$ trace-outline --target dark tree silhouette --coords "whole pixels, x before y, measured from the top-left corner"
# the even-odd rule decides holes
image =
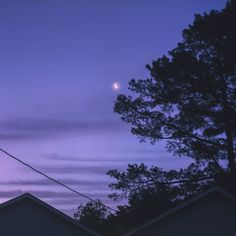
[[[166,144],[167,150],[181,156],[186,156],[194,159],[199,163],[210,163],[214,162],[220,169],[219,160],[227,160],[228,164],[228,172],[233,173],[236,169],[235,159],[236,151],[236,76],[235,72],[236,64],[236,12],[235,1],[232,1],[227,4],[226,8],[221,11],[212,11],[208,14],[200,15],[196,15],[193,24],[183,31],[183,40],[178,44],[176,48],[170,51],[168,55],[153,61],[151,65],[146,66],[150,73],[150,79],[138,80],[132,79],[129,83],[129,88],[133,96],[119,95],[114,107],[114,111],[120,114],[123,121],[132,124],[132,133],[136,135],[143,141],[149,140],[153,143],[162,140],[166,140]]]
[[[174,170],[166,171],[157,167],[148,167],[143,164],[137,165],[138,164],[129,165],[126,171],[110,170],[107,174],[116,181],[109,185],[111,189],[116,191],[108,196],[114,200],[118,200],[122,198],[127,198],[127,204],[118,206],[117,208],[117,212],[113,214],[109,212],[99,203],[89,202],[87,204],[79,206],[78,211],[75,215],[76,219],[94,229],[104,235],[121,235],[125,232],[159,215],[168,209],[176,205],[197,194],[207,188],[215,182],[216,167],[213,165],[202,166],[200,169],[198,165],[193,163],[187,169]]]
[[[110,213],[106,207],[102,204],[100,200],[97,200],[97,202],[93,201],[90,201],[85,204],[83,204],[79,205],[77,210],[75,214],[74,213],[74,218],[80,222],[81,223],[92,228],[98,232],[103,233],[104,229],[104,225],[107,217]]]
[[[123,197],[127,198],[127,205],[119,206],[116,214],[107,213],[104,209],[93,203],[79,207],[77,217],[91,227],[99,229],[105,235],[118,235],[142,223],[184,200],[202,191],[210,185],[216,182],[236,194],[234,184],[236,169],[235,159],[236,155],[236,14],[236,2],[231,0],[223,11],[212,11],[208,14],[196,15],[193,24],[183,31],[183,40],[169,54],[158,59],[146,66],[150,73],[150,78],[143,80],[130,80],[129,88],[133,96],[119,95],[113,110],[121,115],[121,119],[132,125],[132,133],[138,136],[143,141],[149,141],[153,144],[161,140],[166,140],[166,146],[167,150],[177,155],[193,158],[194,162],[185,169],[167,171],[157,167],[148,167],[143,164],[138,164],[129,165],[126,171],[110,170],[107,174],[116,180],[109,187],[115,191],[110,197],[115,200]],[[229,164],[226,173],[219,163],[223,160]]]
[[[201,192],[215,182],[215,174],[217,171],[214,166],[209,165],[200,167],[194,163],[185,169],[166,171],[157,167],[148,167],[143,164],[137,165],[138,164],[129,165],[126,171],[110,170],[107,174],[116,180],[108,186],[116,192],[108,196],[115,200],[122,198],[126,198],[128,200],[128,204],[123,206],[119,206],[118,211],[115,216],[109,217],[109,221],[114,220],[121,233],[123,233],[145,222],[162,213],[168,209],[193,196]]]
[[[146,195],[143,193],[149,191],[158,195],[169,195],[168,199],[172,201],[185,199],[200,192],[212,183],[215,182],[215,175],[217,171],[216,167],[214,165],[210,165],[199,167],[199,165],[193,163],[185,169],[175,170],[171,170],[167,171],[157,167],[151,167],[149,168],[143,164],[138,165],[133,163],[133,165],[129,164],[126,171],[119,171],[115,169],[108,171],[108,175],[115,179],[116,182],[110,184],[109,186],[112,190],[116,191],[108,196],[115,200],[122,198],[126,198],[131,202],[135,199],[142,199],[142,197]]]

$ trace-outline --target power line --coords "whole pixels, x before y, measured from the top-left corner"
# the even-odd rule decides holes
[[[1,147],[0,150],[2,152],[11,158],[15,160],[25,166],[29,168],[35,172],[41,175],[63,187],[78,195],[83,197],[93,202],[97,202],[95,203],[99,202],[86,195],[81,193],[76,190],[75,190],[59,181],[49,176],[41,171],[40,171],[32,166],[23,161],[15,156],[14,156],[3,149]],[[112,210],[110,211],[118,212],[118,211],[100,202],[102,205],[108,209]]]

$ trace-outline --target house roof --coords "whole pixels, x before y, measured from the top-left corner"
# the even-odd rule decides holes
[[[15,204],[23,200],[29,200],[33,202],[43,208],[49,211],[55,215],[56,216],[61,218],[65,221],[79,228],[80,228],[94,236],[101,236],[100,234],[96,233],[96,232],[80,223],[69,216],[65,214],[57,209],[44,202],[38,198],[29,193],[26,193],[0,204],[0,210],[4,208]]]
[[[158,222],[181,210],[186,207],[195,202],[205,197],[210,194],[215,192],[220,194],[224,196],[229,200],[236,202],[236,197],[222,188],[218,186],[214,186],[209,189],[192,198],[168,211],[141,225],[132,230],[127,233],[126,233],[122,236],[130,236],[137,232],[150,226],[153,224]]]

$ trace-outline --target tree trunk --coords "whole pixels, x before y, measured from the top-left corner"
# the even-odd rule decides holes
[[[224,80],[223,101],[223,109],[225,128],[226,142],[226,146],[228,158],[228,166],[230,174],[235,175],[236,173],[236,167],[235,158],[233,141],[232,128],[230,116],[228,100],[227,87],[226,80]]]
[[[227,148],[228,160],[228,164],[229,170],[231,174],[236,174],[236,168],[234,152],[233,145],[233,140],[232,136],[231,131],[230,129],[226,127],[226,136]]]

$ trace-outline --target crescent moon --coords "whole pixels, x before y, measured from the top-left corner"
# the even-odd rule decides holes
[[[115,91],[118,91],[120,88],[121,87],[119,83],[118,82],[114,82],[112,85],[112,89]]]

